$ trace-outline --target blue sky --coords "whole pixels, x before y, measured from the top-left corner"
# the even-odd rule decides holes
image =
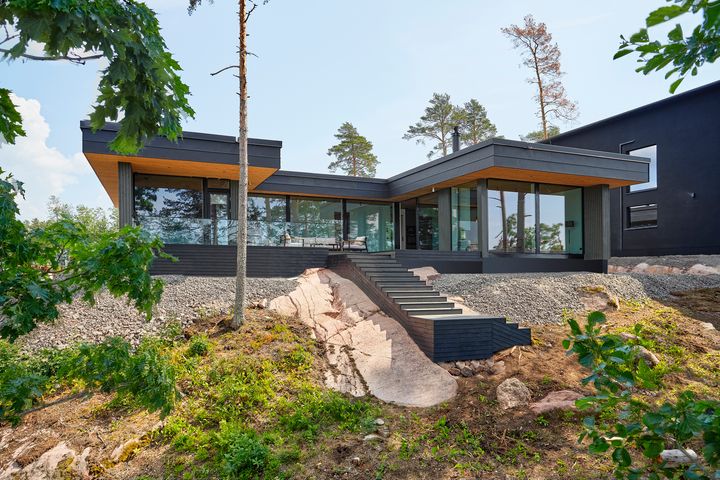
[[[547,24],[561,50],[566,90],[579,104],[580,118],[571,125],[560,124],[563,131],[669,96],[668,83],[661,75],[644,76],[636,73],[633,57],[612,61],[621,34],[631,34],[641,27],[648,12],[665,2],[657,0],[587,2],[567,1],[517,1],[499,2],[456,0],[450,2],[410,1],[308,1],[273,0],[257,9],[251,21],[249,47],[259,58],[250,57],[250,136],[283,140],[282,163],[285,169],[326,173],[330,158],[325,154],[340,123],[350,121],[373,142],[380,161],[378,176],[387,177],[425,161],[429,147],[401,139],[408,126],[419,118],[433,92],[447,92],[457,104],[476,97],[486,108],[500,135],[513,139],[538,127],[532,88],[525,80],[529,73],[520,66],[520,57],[499,29],[521,21],[528,12]],[[107,206],[111,203],[81,155],[79,121],[87,116],[96,94],[99,64],[77,65],[18,62],[0,64],[0,84],[14,90],[27,114],[31,135],[22,145],[0,147],[0,161],[26,183],[28,194],[21,211],[25,217],[43,215],[48,194],[56,194],[69,203]],[[237,83],[230,72],[212,78],[209,73],[234,62],[237,39],[236,2],[217,0],[188,17],[182,0],[155,0],[147,2],[157,11],[168,46],[184,68],[183,80],[190,85],[196,118],[185,121],[187,130],[237,135]],[[720,65],[706,66],[696,78],[686,79],[679,92],[720,79]]]

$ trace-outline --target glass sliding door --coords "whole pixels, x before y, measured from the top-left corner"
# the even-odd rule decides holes
[[[433,193],[428,195],[418,198],[417,211],[417,245],[418,249],[427,250],[439,250],[439,232],[438,209],[438,193]]]
[[[530,183],[501,180],[488,180],[488,238],[490,251],[505,253],[534,253],[536,249],[535,240],[535,185]]]
[[[346,205],[348,224],[348,240],[354,240],[360,237],[365,237],[367,247],[369,252],[382,251],[394,250],[394,233],[393,210],[391,204],[358,203],[348,201]]]
[[[286,217],[286,196],[256,195],[251,195],[248,195],[247,220],[248,218],[248,245],[255,246],[279,246],[283,244],[285,231]]]
[[[477,186],[475,182],[451,188],[451,246],[453,251],[477,251],[479,248],[478,225],[477,218]]]
[[[558,253],[583,254],[582,201],[582,188],[555,185],[541,184],[538,186],[539,200],[539,253]]]
[[[297,197],[290,197],[290,223],[288,227],[288,233],[294,243],[301,243],[305,246],[314,246],[329,245],[339,243],[342,238],[342,202],[338,199],[320,199]]]

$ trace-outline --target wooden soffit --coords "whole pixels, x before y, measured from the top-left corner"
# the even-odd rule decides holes
[[[118,206],[118,163],[123,162],[131,164],[133,173],[212,178],[235,180],[239,179],[239,166],[230,164],[208,163],[193,161],[173,160],[133,156],[124,156],[108,154],[90,153],[84,153],[87,159],[115,206]],[[248,174],[249,190],[252,190],[275,172],[276,168],[249,166]]]

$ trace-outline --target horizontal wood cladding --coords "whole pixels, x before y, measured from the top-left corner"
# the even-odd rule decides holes
[[[397,250],[393,253],[397,261],[407,268],[418,268],[428,266],[435,268],[439,273],[450,274],[497,273],[559,272],[576,272],[581,271],[601,273],[607,273],[607,260],[587,260],[580,258],[574,258],[560,257],[556,258],[521,256],[497,256],[481,257],[480,252],[450,252],[419,250]]]
[[[384,201],[389,201],[388,185],[386,180],[338,175],[319,174],[278,170],[254,189],[254,193],[261,193],[291,195],[295,194],[307,196],[347,198]]]
[[[236,276],[236,248],[232,246],[188,245],[166,245],[165,251],[178,258],[178,263],[163,259],[156,259],[151,268],[151,273],[155,275],[165,275],[170,274],[200,276]],[[258,247],[248,246],[247,251],[247,277],[292,277],[302,274],[307,268],[317,268],[326,266],[328,250],[320,248],[312,248]]]

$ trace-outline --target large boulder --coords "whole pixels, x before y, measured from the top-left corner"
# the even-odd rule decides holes
[[[570,410],[575,409],[575,401],[583,396],[583,395],[571,390],[561,390],[552,392],[542,399],[537,402],[530,404],[530,410],[537,415],[554,410]]]
[[[525,384],[518,379],[513,377],[505,380],[497,387],[496,392],[497,400],[501,408],[505,410],[521,406],[528,405],[531,399],[531,393]]]

